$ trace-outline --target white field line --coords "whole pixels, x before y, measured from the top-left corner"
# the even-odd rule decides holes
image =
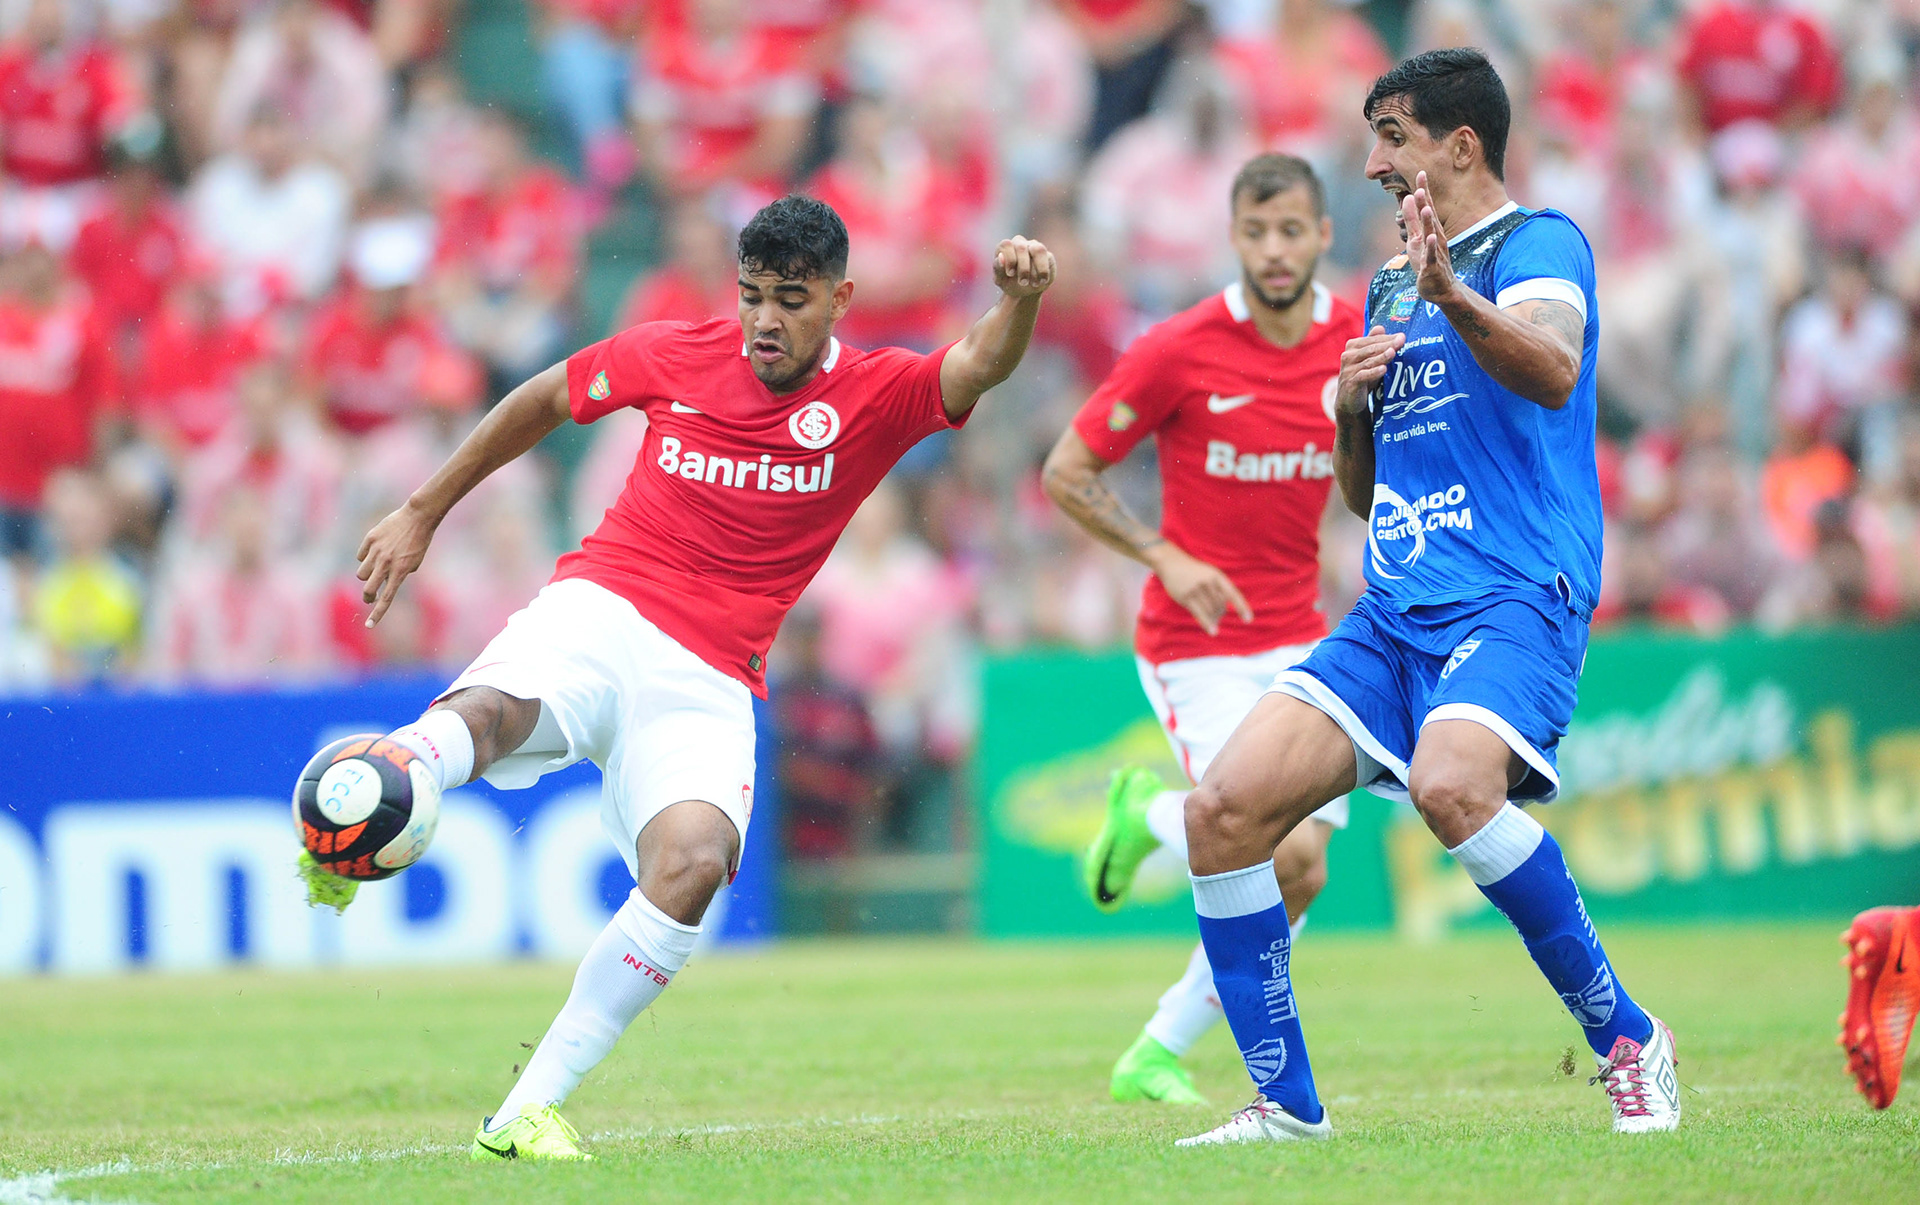
[[[401,1147],[381,1149],[334,1148],[330,1151],[277,1149],[269,1159],[220,1161],[164,1160],[139,1165],[124,1159],[68,1171],[53,1170],[12,1179],[0,1179],[0,1205],[80,1205],[56,1194],[59,1183],[134,1175],[222,1171],[245,1167],[340,1165],[389,1162],[409,1158],[446,1156],[467,1150],[467,1144],[419,1143]],[[863,1115],[845,1119],[819,1118],[769,1122],[715,1123],[694,1126],[623,1128],[599,1131],[586,1136],[589,1142],[618,1142],[804,1130],[887,1126],[912,1120],[902,1116]],[[1532,1095],[1538,1088],[1482,1089],[1463,1088],[1436,1092],[1422,1091],[1329,1097],[1327,1104],[1342,1107],[1381,1101],[1424,1102],[1457,1099],[1507,1099]],[[1758,1084],[1694,1085],[1692,1090],[1703,1095],[1793,1092],[1793,1084]],[[939,1120],[960,1121],[991,1115],[975,1111],[939,1115]]]
[[[0,1182],[0,1205],[79,1205],[55,1194],[59,1184],[73,1181],[139,1175],[221,1171],[247,1167],[308,1166],[391,1162],[411,1158],[443,1156],[467,1151],[469,1144],[419,1143],[401,1147],[373,1150],[336,1148],[331,1151],[277,1149],[269,1159],[220,1161],[164,1160],[140,1164],[124,1159],[68,1171],[52,1170]],[[628,1128],[596,1132],[587,1136],[589,1142],[615,1142],[814,1129],[831,1129],[891,1125],[908,1119],[895,1116],[860,1116],[848,1119],[817,1118],[761,1123],[716,1123],[696,1126]]]
[[[86,1168],[74,1173],[44,1172],[11,1179],[0,1179],[0,1205],[84,1205],[58,1193],[57,1186],[63,1180],[83,1178],[98,1174],[108,1174],[97,1168]],[[105,1168],[112,1168],[118,1165],[100,1165]]]

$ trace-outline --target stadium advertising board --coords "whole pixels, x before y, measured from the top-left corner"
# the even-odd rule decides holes
[[[1577,714],[1561,748],[1562,798],[1533,812],[1560,841],[1595,919],[1671,920],[1840,914],[1877,904],[1920,899],[1920,640],[1920,629],[1811,631],[1775,637],[1742,631],[1716,640],[1633,632],[1597,637],[1590,648]],[[1127,760],[1152,765],[1172,783],[1182,781],[1141,693],[1130,655],[1049,652],[1001,657],[987,664],[984,734],[976,765],[985,841],[980,907],[983,928],[991,935],[1192,933],[1193,921],[1181,865],[1161,852],[1143,869],[1142,900],[1111,917],[1097,913],[1078,886],[1076,855],[1098,828],[1108,771]],[[1330,845],[1330,885],[1311,911],[1314,927],[1396,928],[1409,936],[1432,939],[1454,926],[1504,923],[1406,806],[1356,795],[1353,826]]]
[[[517,956],[577,959],[633,884],[601,826],[599,772],[584,763],[521,791],[499,791],[480,782],[447,793],[435,840],[421,863],[393,879],[367,884],[344,915],[308,907],[293,865],[299,849],[288,806],[292,782],[309,755],[332,738],[360,731],[386,731],[413,717],[443,684],[439,679],[409,679],[298,693],[122,695],[0,700],[0,974],[39,970],[99,974],[135,968],[198,969],[240,962],[289,967],[355,963],[475,963]],[[730,940],[771,933],[777,841],[765,716],[755,817],[739,876],[709,915],[708,931]]]

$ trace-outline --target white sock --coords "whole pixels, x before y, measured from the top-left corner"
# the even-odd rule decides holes
[[[518,1116],[524,1105],[561,1104],[589,1071],[604,1059],[630,1024],[659,996],[688,959],[700,927],[681,924],[658,909],[636,887],[594,943],[580,965],[568,999],[492,1120],[495,1129]]]
[[[416,753],[435,776],[443,791],[463,785],[472,777],[475,749],[471,732],[463,716],[449,708],[439,708],[427,712],[412,725],[396,730],[388,738]]]
[[[1450,851],[1476,884],[1483,887],[1500,881],[1530,858],[1544,837],[1544,828],[1526,812],[1507,802],[1483,827]]]
[[[1145,1027],[1145,1032],[1176,1056],[1183,1056],[1205,1032],[1225,1016],[1214,986],[1212,973],[1203,944],[1196,944],[1185,974],[1161,996],[1156,1012]]]
[[[1150,832],[1166,847],[1173,851],[1184,863],[1188,855],[1188,846],[1184,818],[1184,807],[1187,791],[1170,791],[1162,791],[1150,801],[1146,809],[1145,822]]]
[[[1269,858],[1257,865],[1214,875],[1191,875],[1197,915],[1205,918],[1224,919],[1257,914],[1284,903],[1274,871],[1273,859]]]

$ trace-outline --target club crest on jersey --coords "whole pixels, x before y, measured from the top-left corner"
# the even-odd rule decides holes
[[[1406,322],[1410,320],[1418,302],[1417,288],[1410,287],[1395,297],[1388,311],[1389,321]]]
[[[587,389],[587,396],[594,401],[605,401],[610,397],[611,389],[607,372],[603,370],[596,374]]]
[[[1125,401],[1115,401],[1111,407],[1107,421],[1109,431],[1120,432],[1129,429],[1137,419],[1137,413]]]
[[[1616,990],[1609,968],[1603,964],[1588,985],[1577,993],[1561,993],[1561,998],[1578,1023],[1588,1029],[1606,1024],[1615,1012]]]
[[[835,409],[823,401],[816,400],[809,403],[790,415],[789,430],[796,443],[809,450],[818,450],[833,442],[840,430],[841,420]]]
[[[1268,1038],[1242,1053],[1245,1064],[1257,1087],[1264,1087],[1276,1081],[1286,1066],[1288,1056],[1284,1040],[1277,1038]]]
[[[1477,639],[1469,639],[1464,641],[1454,649],[1440,675],[1441,680],[1445,680],[1477,650],[1481,642]]]

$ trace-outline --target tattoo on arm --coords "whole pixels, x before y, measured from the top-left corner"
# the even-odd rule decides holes
[[[1556,335],[1577,366],[1581,359],[1584,341],[1584,322],[1576,309],[1563,302],[1542,300],[1533,306],[1527,320],[1532,325],[1543,327]]]
[[[1069,482],[1066,493],[1077,521],[1098,538],[1120,551],[1137,554],[1166,541],[1160,533],[1142,523],[1128,512],[1124,505],[1097,474],[1088,474],[1081,480]]]
[[[1455,326],[1466,333],[1483,340],[1492,337],[1492,329],[1476,315],[1470,311],[1466,311],[1453,319]]]

